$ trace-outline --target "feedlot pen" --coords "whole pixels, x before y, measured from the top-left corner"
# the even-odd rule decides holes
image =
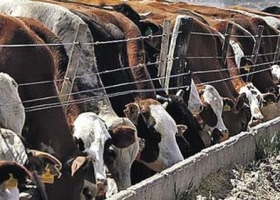
[[[228,167],[234,164],[239,164],[244,165],[254,160],[258,142],[265,139],[270,141],[275,134],[280,130],[280,117],[277,118],[253,127],[251,131],[247,132],[243,132],[235,136],[231,137],[226,141],[215,145],[205,149],[193,156],[149,178],[125,190],[118,193],[110,198],[110,200],[144,200],[151,199],[170,200],[174,199],[189,188],[195,189],[198,188],[203,179],[207,177],[209,174],[217,172],[221,168]]]

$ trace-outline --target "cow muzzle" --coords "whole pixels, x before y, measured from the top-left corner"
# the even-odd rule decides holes
[[[97,194],[95,199],[106,199],[106,193],[108,189],[108,184],[106,179],[98,179],[97,182]]]

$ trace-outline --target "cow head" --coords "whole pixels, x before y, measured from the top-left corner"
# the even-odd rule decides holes
[[[113,126],[109,129],[112,139],[112,143],[111,152],[113,149],[113,152],[107,153],[105,157],[106,164],[114,179],[115,180],[119,190],[122,190],[127,188],[131,185],[130,174],[131,165],[136,158],[139,152],[139,141],[138,141],[136,128],[133,126],[132,122],[125,118],[124,118],[122,123],[118,125]]]
[[[235,102],[231,99],[227,98],[223,98],[224,109],[223,110],[222,116],[225,124],[229,131],[229,135],[232,136],[237,134],[243,131],[247,131],[249,122],[250,121],[252,116],[250,107],[248,104],[249,100],[247,99],[246,94],[242,93]]]
[[[206,123],[206,127],[204,128],[208,129],[211,134],[212,137],[214,142],[221,142],[227,139],[229,135],[228,134],[228,130],[225,125],[222,116],[222,114],[224,107],[223,101],[221,97],[217,91],[213,86],[209,85],[205,85],[199,88],[199,93],[201,94],[201,98],[204,105],[202,112],[200,112],[199,117]]]
[[[261,122],[264,118],[260,110],[260,108],[262,104],[263,99],[263,95],[261,93],[251,82],[247,83],[243,86],[240,88],[239,93],[245,93],[249,101],[248,103],[250,107],[252,116],[252,118],[249,123],[249,126],[255,125]]]
[[[24,167],[12,161],[1,160],[0,163],[0,175],[1,173],[0,182],[0,186],[1,184],[0,191],[0,199],[11,200],[19,199],[20,192],[19,191],[19,186],[23,186],[29,184],[31,176],[30,172]]]
[[[264,116],[264,121],[267,121],[272,119],[278,116],[279,116],[280,107],[280,103],[276,96],[274,94],[270,93],[266,93],[262,95],[263,99],[263,107],[262,105],[261,110]]]
[[[97,196],[101,196],[105,195],[107,188],[106,174],[105,170],[104,159],[104,153],[109,146],[105,146],[105,143],[112,139],[103,120],[102,120],[94,113],[90,112],[86,112],[80,114],[75,120],[73,124],[73,131],[74,131],[73,135],[78,145],[80,151],[86,152],[88,156],[90,156],[93,160],[94,170],[98,188]],[[89,191],[86,192],[89,193]]]
[[[204,148],[206,148],[201,137],[200,139],[200,132],[202,132],[201,128],[194,117],[192,113],[191,113],[181,95],[178,95],[178,91],[176,95],[169,95],[169,97],[168,98],[157,95],[158,100],[160,101],[168,113],[175,121],[176,122],[178,131],[176,135],[176,140],[180,150],[184,158],[186,158],[198,152]]]
[[[125,118],[115,118],[113,121],[107,120],[107,127],[104,122],[100,117],[93,113],[88,112],[80,114],[74,123],[74,136],[80,145],[79,148],[93,158],[94,162],[95,173],[97,180],[98,192],[97,196],[103,196],[107,190],[107,178],[105,165],[107,166],[109,171],[115,180],[119,190],[125,189],[131,185],[130,178],[130,168],[131,164],[135,159],[138,152],[138,147],[137,134],[135,126]]]
[[[150,168],[155,171],[160,171],[184,159],[176,143],[175,136],[177,129],[175,121],[171,117],[165,110],[162,105],[158,102],[152,99],[145,99],[143,100],[138,100],[133,103],[127,104],[124,112],[127,118],[128,118],[136,125],[138,132],[138,137],[145,139],[145,146],[141,153],[140,157],[140,161],[141,161]]]

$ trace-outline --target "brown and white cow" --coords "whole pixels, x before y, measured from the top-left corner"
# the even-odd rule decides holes
[[[66,197],[70,199],[75,199],[79,198],[83,185],[84,180],[86,176],[93,180],[93,174],[86,168],[90,166],[91,159],[83,158],[84,165],[79,165],[75,159],[81,154],[76,147],[66,120],[65,115],[61,107],[56,107],[49,109],[43,109],[33,110],[36,108],[43,108],[39,105],[50,104],[54,104],[59,103],[56,87],[52,81],[54,78],[55,72],[52,55],[47,47],[23,47],[19,48],[2,48],[1,51],[2,58],[0,64],[0,70],[9,74],[19,85],[19,93],[27,112],[26,115],[26,126],[29,128],[22,134],[26,139],[27,143],[36,149],[46,151],[56,156],[65,168],[67,161],[70,171],[72,165],[72,176],[63,168],[61,178],[55,178],[54,183],[46,184],[46,187],[49,198],[56,199],[62,197]],[[1,14],[1,23],[5,23],[5,27],[0,30],[2,37],[3,44],[43,44],[43,41],[32,32],[21,22],[18,19]],[[51,81],[47,84],[28,85],[20,85],[20,84],[41,81]],[[47,96],[55,97],[52,99],[39,101],[33,101]],[[73,189],[66,189],[68,184]],[[9,55],[15,55],[11,58]],[[28,102],[26,100],[33,100]]]
[[[96,52],[99,71],[107,71],[107,73],[102,73],[101,77],[106,88],[108,88],[107,93],[114,97],[114,90],[110,88],[112,85],[125,82],[136,82],[136,85],[127,87],[130,92],[134,93],[135,88],[140,90],[141,101],[145,104],[144,108],[152,112],[146,112],[144,116],[148,118],[143,122],[142,108],[140,113],[132,108],[139,103],[129,103],[135,96],[130,93],[120,98],[122,103],[116,104],[112,99],[111,103],[119,116],[124,115],[118,112],[127,104],[127,110],[135,116],[127,115],[129,119],[135,122],[131,117],[138,116],[141,123],[135,124],[138,132],[138,137],[144,137],[146,144],[141,154],[140,159],[144,161],[147,165],[153,169],[160,170],[164,169],[183,159],[175,140],[175,135],[177,128],[175,123],[160,104],[154,100],[146,99],[151,97],[155,97],[154,89],[144,62],[144,57],[142,49],[142,42],[131,40],[125,44],[125,51],[122,52],[123,47],[117,43],[97,45]],[[81,17],[88,25],[93,35],[97,41],[109,41],[113,39],[117,39],[136,38],[141,36],[139,29],[128,19],[116,12],[110,12],[80,5],[66,4],[60,3],[64,6],[71,9],[71,11]],[[111,55],[112,60],[109,60],[104,57],[104,52],[108,53],[108,50],[112,50]],[[118,72],[115,68],[124,67],[124,70]],[[124,52],[128,52],[129,57],[125,58]],[[147,160],[147,156],[152,154],[155,155]],[[166,130],[164,124],[171,124]],[[111,68],[115,73],[109,73]],[[119,65],[120,60],[125,61]],[[121,89],[127,92],[123,86]],[[115,58],[117,62],[112,62]],[[160,140],[156,139],[159,135]],[[125,69],[130,66],[129,70]],[[159,111],[161,115],[157,114]],[[106,118],[105,122],[108,123]],[[165,148],[166,146],[171,148]],[[116,75],[118,73],[121,75]]]

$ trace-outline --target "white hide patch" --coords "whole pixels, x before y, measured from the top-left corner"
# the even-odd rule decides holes
[[[166,111],[161,105],[150,105],[150,111],[151,117],[153,117],[155,121],[155,123],[154,127],[157,132],[161,134],[161,140],[159,144],[159,157],[155,163],[159,163],[162,164],[162,169],[166,169],[174,164],[183,160],[183,157],[176,142],[175,135],[177,131],[177,127],[175,122],[174,120]]]
[[[262,97],[262,95],[260,91],[256,88],[255,87],[252,83],[246,83],[246,85],[240,88],[239,93],[239,94],[244,93],[245,93],[247,98],[248,98],[251,112],[252,116],[251,120],[250,120],[249,124],[252,123],[253,118],[258,119],[256,120],[261,120],[264,118],[260,111],[261,101],[264,99],[260,98],[260,101],[257,99],[257,95],[258,96]]]
[[[0,73],[0,92],[1,90],[0,99],[0,127],[8,129],[13,131],[18,134],[21,134],[22,129],[24,125],[25,119],[25,111],[18,93],[18,87],[16,82],[9,75],[4,73]]]
[[[200,112],[202,107],[203,107],[203,104],[200,98],[194,82],[192,78],[191,83],[191,88],[190,95],[188,103],[188,109],[194,114],[198,113]]]
[[[244,53],[240,46],[240,43],[233,40],[230,40],[230,44],[232,47],[235,57],[235,61],[238,68],[240,71],[241,59],[243,56],[244,58]]]
[[[217,123],[215,127],[207,127],[209,128],[211,132],[216,128],[220,131],[223,132],[228,132],[228,130],[225,125],[222,118],[223,106],[223,101],[221,97],[217,91],[213,86],[209,85],[205,85],[205,88],[202,96],[203,96],[204,101],[210,105],[211,105],[212,108],[214,112],[217,117]]]
[[[107,129],[106,128],[105,123],[94,113],[90,112],[87,112],[80,114],[74,122],[73,124],[74,126],[74,131],[73,136],[74,136],[83,140],[85,147],[85,152],[86,152],[95,160],[94,165],[96,175],[96,179],[102,180],[106,179],[106,176],[104,168],[104,161],[103,157],[104,149],[105,142],[110,138],[111,138],[109,133]]]
[[[276,84],[278,84],[280,80],[280,69],[279,65],[272,65],[271,68],[271,72],[273,80]]]
[[[8,189],[4,189],[3,185],[2,187],[1,185],[0,192],[0,200],[18,200],[19,198],[20,192],[19,194],[19,189],[17,188]]]
[[[16,133],[13,132],[13,131],[1,128],[0,131],[0,160],[7,160],[14,161],[22,165],[24,165],[27,160],[27,156],[24,145],[23,144],[21,140]]]

